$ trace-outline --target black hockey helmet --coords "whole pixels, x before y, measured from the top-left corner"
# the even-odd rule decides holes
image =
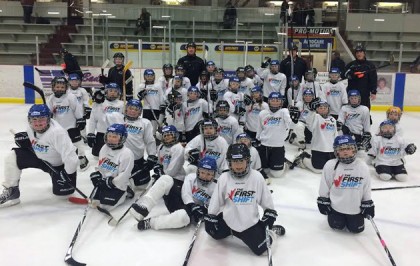
[[[123,58],[124,60],[125,56],[122,54],[124,53],[118,52],[114,54],[113,57],[114,58]]]
[[[231,175],[237,178],[241,178],[245,176],[249,173],[250,169],[250,163],[251,157],[249,148],[244,144],[242,143],[234,143],[236,144],[231,144],[228,148],[226,156],[226,160],[228,161]],[[247,162],[246,168],[242,171],[238,172],[234,170],[231,163],[237,160],[246,160]]]
[[[208,119],[205,119],[201,122],[200,127],[201,132],[206,140],[211,141],[217,138],[218,136],[218,124],[216,120],[211,118],[206,118]],[[205,134],[205,128],[208,127],[213,127],[214,129],[214,130],[213,134]]]
[[[355,52],[360,52],[361,51],[366,52],[365,48],[362,44],[358,43],[360,44],[357,44],[355,48]]]
[[[216,116],[221,118],[225,119],[229,116],[229,112],[230,108],[229,103],[225,100],[219,100],[216,105]]]
[[[190,42],[186,44],[186,48],[187,48],[191,47],[196,48],[196,43],[194,42]]]

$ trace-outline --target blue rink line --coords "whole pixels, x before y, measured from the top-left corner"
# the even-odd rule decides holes
[[[278,204],[274,204],[277,210],[278,209],[289,209],[301,211],[310,212],[314,212],[319,214],[320,215],[321,215],[317,209],[304,207],[298,206],[286,205]],[[374,220],[377,221],[388,224],[396,225],[398,226],[410,228],[420,229],[420,225],[415,224],[411,224],[405,223],[389,220],[378,218],[375,217]]]

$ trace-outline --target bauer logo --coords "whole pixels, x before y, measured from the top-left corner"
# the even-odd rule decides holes
[[[350,120],[354,120],[358,118],[359,116],[360,118],[360,114],[356,113],[350,114],[351,113],[346,113],[345,115],[345,119],[346,121]]]
[[[265,119],[263,124],[267,126],[276,126],[280,125],[280,124],[282,120],[282,118],[278,117],[270,117],[266,119]]]
[[[208,150],[206,150],[205,155],[216,160],[218,160],[220,157],[221,153],[219,152]]]
[[[351,175],[347,174],[343,175],[338,176],[338,178],[333,180],[335,188],[358,188],[362,183],[363,177],[352,177]]]
[[[395,148],[387,146],[388,147],[383,147],[380,149],[380,153],[384,155],[391,156],[399,155],[401,151],[401,149],[399,148]]]
[[[118,166],[119,165],[111,161],[111,159],[104,157],[106,158],[101,158],[98,162],[99,168],[105,171],[105,172],[109,172],[113,173],[117,171]]]
[[[219,126],[218,132],[222,135],[227,135],[231,134],[232,130],[232,128],[230,127],[221,126],[220,128]]]
[[[120,107],[108,106],[107,105],[104,109],[104,112],[107,113],[119,112],[120,111]]]
[[[329,90],[331,91],[327,91],[327,96],[337,97],[341,96],[341,92],[338,90]]]
[[[228,197],[233,203],[241,205],[244,204],[251,204],[253,201],[255,197],[256,196],[254,196],[256,192],[251,190],[247,191],[242,189],[233,189],[228,193]]]

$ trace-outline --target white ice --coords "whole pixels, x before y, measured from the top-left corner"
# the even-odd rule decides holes
[[[274,265],[290,266],[303,265],[341,265],[383,266],[391,264],[370,222],[365,220],[365,231],[357,235],[335,231],[329,228],[326,217],[318,212],[316,202],[320,176],[299,168],[288,171],[284,177],[274,180],[270,186],[273,191],[274,203],[279,215],[277,222],[286,228],[286,236],[277,239],[272,248]],[[58,198],[52,194],[50,177],[39,170],[29,169],[23,171],[20,187],[21,193],[21,204],[12,207],[0,209],[0,265],[7,266],[65,265],[63,260],[77,226],[83,215],[85,206],[71,204],[64,198]],[[106,218],[95,210],[90,209],[73,251],[74,258],[89,265],[182,265],[194,231],[194,226],[176,230],[148,231],[141,232],[137,230],[135,221],[129,214],[117,228],[109,227]],[[376,215],[374,219],[397,265],[402,266],[419,265],[420,257],[420,188],[377,191],[371,193],[376,206]],[[189,265],[205,266],[210,265],[267,265],[267,255],[256,256],[238,239],[230,237],[221,241],[215,241],[205,232],[203,225],[199,231],[195,246],[191,256]],[[8,129],[23,130],[26,126],[26,113],[30,106],[22,105],[2,104],[0,108],[1,115],[0,120],[0,167],[4,169],[3,156],[15,145]],[[371,168],[372,188],[399,186],[420,185],[420,151],[406,158],[406,166],[410,179],[404,183],[379,181]],[[401,122],[406,140],[416,143],[419,147],[418,136],[420,113],[404,113]],[[88,175],[94,170],[94,160],[89,153],[90,169],[78,175],[78,187],[87,194],[93,189]],[[378,125],[385,117],[384,112],[373,112],[375,133]],[[119,217],[132,202],[128,200],[124,205],[113,211],[114,217]],[[286,146],[287,156],[290,160],[298,150],[294,147]],[[166,211],[162,203],[152,214]]]

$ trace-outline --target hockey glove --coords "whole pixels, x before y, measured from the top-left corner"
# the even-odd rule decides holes
[[[246,109],[242,106],[240,105],[236,105],[238,106],[235,106],[234,114],[241,116],[245,114],[246,113]]]
[[[264,170],[264,169],[261,168],[259,171],[262,175],[264,179],[268,179],[269,177]]]
[[[318,197],[317,200],[318,208],[320,213],[325,215],[329,215],[332,212],[331,203],[330,199],[325,197]]]
[[[205,214],[207,214],[207,209],[203,206],[197,205],[199,204],[190,203],[191,210],[191,214],[193,218],[196,223],[200,220],[203,219]]]
[[[165,115],[165,113],[167,106],[166,104],[161,104],[159,108],[160,109],[160,113],[164,115]]]
[[[146,166],[147,171],[150,171],[151,170],[157,165],[158,161],[158,157],[154,155],[150,155],[147,157]]]
[[[98,171],[94,172],[93,171],[90,175],[90,178],[92,183],[94,187],[98,187],[102,181],[101,182],[102,178],[102,174]]]
[[[31,148],[32,146],[28,135],[27,132],[19,132],[14,135],[14,139],[17,146],[21,148]]]
[[[252,100],[250,96],[246,94],[244,96],[244,104],[247,105],[247,106],[252,104]]]
[[[293,123],[298,123],[298,120],[300,116],[300,112],[298,107],[292,106],[290,106],[289,109],[290,117]]]
[[[314,99],[310,102],[309,107],[311,111],[315,111],[318,107],[320,105],[321,99],[318,97]]]
[[[84,129],[86,126],[86,120],[83,118],[79,119],[77,119],[76,122],[76,126],[80,131]]]
[[[341,130],[342,128],[343,135],[351,135],[349,136],[353,135],[350,130],[347,126],[343,124]]]
[[[276,211],[272,209],[266,209],[264,212],[264,214],[261,220],[264,224],[266,228],[267,226],[271,229],[273,225],[276,220],[277,216],[278,216]]]
[[[96,143],[96,135],[92,133],[88,133],[90,134],[87,134],[87,142],[89,147],[92,148],[93,148],[93,147]]]
[[[180,142],[183,143],[187,143],[187,138],[185,133],[182,133],[180,136]]]
[[[257,150],[261,147],[261,143],[260,140],[256,139],[253,141],[251,142],[253,143],[251,143],[253,147],[257,149]]]
[[[210,92],[210,97],[211,101],[216,102],[218,98],[218,94],[216,90],[215,89],[211,89]]]
[[[267,57],[269,58],[264,59],[266,60],[261,63],[261,68],[267,68],[270,62],[271,62],[271,58]]]
[[[405,149],[405,152],[409,155],[411,155],[415,153],[416,152],[416,148],[415,144],[411,143],[412,144],[408,144]]]
[[[137,95],[137,96],[140,101],[144,99],[146,97],[147,93],[147,92],[144,88],[144,90],[139,91]]]
[[[367,150],[368,150],[372,147],[370,141],[371,143],[371,140],[372,136],[370,132],[364,132],[362,135],[361,143],[363,147]]]
[[[369,216],[373,218],[375,215],[375,213],[374,208],[375,208],[374,204],[372,200],[368,200],[366,201],[362,201],[361,203],[360,210],[361,208],[361,213],[366,219]]]
[[[107,77],[103,75],[99,75],[99,82],[103,84],[104,84],[108,83],[108,78]]]
[[[188,162],[191,164],[197,166],[199,159],[199,157],[200,153],[198,149],[193,149],[188,152],[189,155],[188,160]]]
[[[83,117],[85,120],[90,119],[90,115],[91,115],[92,108],[88,107],[84,107],[84,117]]]
[[[100,89],[101,90],[98,90],[93,94],[92,99],[94,102],[100,104],[104,102],[105,100],[105,96],[104,91]]]
[[[69,183],[70,182],[70,178],[66,171],[63,169],[59,171],[59,177],[57,181],[58,184],[62,186],[63,186]]]
[[[206,214],[205,216],[204,214],[205,229],[207,233],[213,237],[217,235],[219,228],[219,220],[218,216],[210,214]]]
[[[127,102],[133,99],[134,97],[132,95],[128,95],[127,94],[126,99]]]
[[[207,95],[208,91],[206,90],[200,90],[200,98],[205,99],[203,100],[208,100],[207,97]]]
[[[153,168],[154,174],[152,176],[155,180],[159,179],[163,174],[164,176],[163,166],[159,164],[156,164]]]
[[[342,122],[338,121],[336,121],[336,123],[337,131],[338,131],[342,130],[343,124]]]
[[[344,75],[346,78],[350,80],[353,79],[354,73],[353,69],[348,69],[345,73]]]

